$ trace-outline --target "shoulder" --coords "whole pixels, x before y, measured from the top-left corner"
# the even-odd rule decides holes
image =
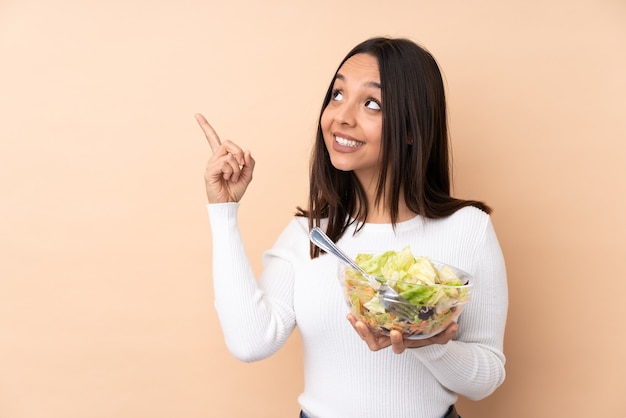
[[[467,228],[472,229],[476,228],[483,229],[490,223],[490,215],[478,208],[473,206],[467,206],[458,210],[449,216],[439,219],[434,220],[434,222],[442,225],[465,229]]]
[[[309,229],[308,224],[308,218],[299,216],[294,216],[287,224],[282,233],[281,236],[301,238],[304,236],[308,240]]]
[[[450,240],[464,242],[469,245],[477,246],[483,241],[491,228],[492,228],[490,215],[478,208],[471,206],[467,206],[446,217],[437,219],[430,219],[426,222],[424,227],[426,232],[432,234],[437,235]]]
[[[272,249],[273,253],[277,251],[284,254],[309,254],[309,234],[308,219],[304,217],[296,216],[289,221],[276,240]]]
[[[484,258],[494,260],[500,257],[499,243],[494,231],[490,215],[478,208],[471,206],[467,206],[444,218],[433,220],[425,225],[426,231],[431,239],[438,242],[440,246],[438,250],[442,251],[441,255],[437,254],[434,258],[454,265],[472,274],[476,271],[478,262]]]
[[[466,222],[490,222],[490,215],[482,210],[474,206],[465,206],[448,217],[454,220]]]

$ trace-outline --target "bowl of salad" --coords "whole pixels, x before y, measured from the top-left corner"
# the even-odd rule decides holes
[[[340,262],[338,273],[346,301],[352,314],[367,325],[373,333],[380,335],[389,335],[390,331],[397,330],[403,333],[406,339],[422,339],[429,338],[439,333],[459,317],[465,305],[471,298],[473,284],[471,275],[455,267],[438,262],[422,256],[415,257],[407,246],[400,251],[387,251],[381,254],[362,253],[357,255],[355,259],[358,265],[368,273],[377,276],[378,281],[396,290],[400,297],[396,303],[410,304],[416,307],[416,315],[409,319],[400,317],[389,311],[383,306],[379,292],[356,270]]]

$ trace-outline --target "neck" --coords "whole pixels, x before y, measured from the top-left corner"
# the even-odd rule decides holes
[[[381,202],[375,205],[376,183],[377,176],[365,176],[361,173],[358,173],[357,176],[364,187],[366,194],[368,206],[367,221],[369,223],[391,223],[391,214],[390,209],[387,204],[388,197],[384,196]],[[398,207],[398,217],[397,222],[402,222],[411,219],[417,214],[409,210],[404,199],[404,193],[400,192]],[[388,192],[389,187],[385,188]]]

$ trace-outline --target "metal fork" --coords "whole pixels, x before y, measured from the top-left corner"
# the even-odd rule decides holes
[[[395,290],[384,283],[380,282],[377,277],[366,272],[351,258],[347,255],[318,227],[314,227],[310,232],[309,236],[311,241],[317,246],[327,252],[334,255],[346,264],[360,273],[369,283],[374,290],[378,291],[381,300],[381,304],[390,312],[403,319],[410,321],[414,321],[421,311],[406,299],[398,294]]]

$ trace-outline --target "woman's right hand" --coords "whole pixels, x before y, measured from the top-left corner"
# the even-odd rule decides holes
[[[211,148],[213,153],[207,163],[205,171],[205,183],[207,196],[209,203],[239,202],[252,179],[255,162],[249,151],[244,151],[237,145],[230,141],[221,142],[216,132],[201,114],[196,114],[195,118],[202,129]]]

